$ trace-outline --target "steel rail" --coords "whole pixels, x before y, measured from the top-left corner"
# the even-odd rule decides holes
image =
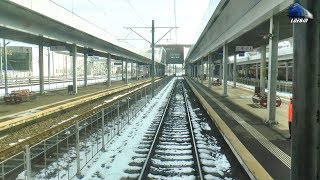
[[[199,155],[196,144],[196,140],[195,139],[193,130],[192,125],[190,111],[188,105],[186,94],[184,86],[182,86],[183,88],[183,94],[185,102],[184,105],[185,103],[186,113],[187,111],[188,122],[190,129],[189,128],[191,135],[191,139],[193,147],[193,150],[196,161],[198,173],[199,177],[197,177],[201,180],[205,179],[204,178],[201,166]]]
[[[173,87],[170,93],[169,98],[169,99],[165,106],[164,110],[162,114],[160,122],[156,132],[152,143],[145,161],[142,168],[141,172],[138,178],[138,180],[142,180],[147,179],[148,172],[147,171],[147,166],[148,168],[151,161],[151,155],[154,153],[155,149],[157,140],[158,141],[160,134],[162,128],[164,123],[163,122],[165,116],[166,116],[169,105],[172,100],[172,97],[174,89]],[[176,86],[176,82],[174,82],[174,87]]]

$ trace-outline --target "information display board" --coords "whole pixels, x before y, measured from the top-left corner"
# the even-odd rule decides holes
[[[163,45],[164,50],[165,48],[166,54],[166,63],[169,64],[183,64],[184,62],[184,46],[182,45]]]
[[[8,66],[7,68],[8,70],[23,71],[28,71],[32,69],[31,67],[32,61],[32,48],[30,47],[10,46],[6,48],[7,50],[7,62]],[[2,66],[3,70],[5,69],[4,65],[4,61]],[[1,49],[2,51],[4,50],[2,49]]]

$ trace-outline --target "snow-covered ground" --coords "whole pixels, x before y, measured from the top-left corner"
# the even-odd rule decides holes
[[[132,157],[135,155],[134,150],[139,146],[142,139],[145,133],[149,127],[156,114],[158,113],[159,109],[165,105],[168,99],[169,93],[174,85],[172,80],[165,88],[161,90],[159,94],[155,96],[147,106],[139,113],[135,119],[131,121],[131,125],[123,130],[120,134],[120,136],[116,136],[106,147],[106,151],[100,154],[93,160],[91,164],[88,164],[86,168],[82,170],[84,175],[84,179],[121,179],[124,175],[124,170],[130,168],[128,164],[132,161]]]
[[[170,92],[173,84],[172,82],[166,85],[170,87],[162,90],[135,119],[132,123],[130,127],[125,129],[121,134],[112,140],[105,153],[101,153],[92,163],[83,170],[85,173],[84,179],[121,179],[129,176],[124,171],[127,169],[132,169],[132,166],[128,165],[132,160],[144,136],[155,117],[159,114],[159,110],[164,106],[167,100],[169,92]],[[226,155],[221,152],[221,147],[218,146],[215,138],[205,134],[204,131],[210,131],[211,129],[204,119],[199,119],[196,112],[199,108],[192,109],[190,101],[188,100],[189,109],[192,110],[191,115],[194,129],[197,143],[199,149],[201,161],[206,179],[233,179],[228,176],[230,176],[231,166],[226,157]]]
[[[123,128],[118,135],[115,135],[105,146],[105,152],[100,151],[88,162],[81,171],[82,179],[118,179],[130,177],[130,174],[125,173],[125,170],[133,168],[129,165],[136,153],[134,152],[145,149],[139,149],[139,145],[141,148],[141,142],[155,118],[159,118],[168,99],[170,93],[174,85],[175,78],[166,85],[131,121],[131,123]],[[188,101],[188,105],[191,112],[191,116],[196,139],[205,176],[206,179],[231,179],[230,176],[231,166],[226,157],[226,155],[221,152],[221,148],[217,144],[217,140],[213,137],[205,133],[211,130],[210,126],[205,122],[206,120],[198,117],[199,112],[199,108],[193,108],[189,99]],[[47,167],[47,171],[41,170],[33,179],[42,179],[45,177],[46,179],[68,179],[69,173],[67,170],[69,169],[71,178],[76,170],[77,164],[75,163],[76,153],[74,148],[71,148],[66,154],[60,154],[60,158],[58,162],[53,163]],[[86,146],[91,147],[91,144],[94,144],[96,140],[97,132],[89,136],[86,141]],[[91,154],[91,152],[86,149],[79,152],[81,159],[86,159],[87,154]],[[21,173],[17,179],[24,179],[24,173]],[[60,171],[57,178],[56,170],[59,166]],[[76,176],[71,179],[78,179]],[[81,164],[87,163],[83,161]],[[48,174],[52,174],[49,178]]]

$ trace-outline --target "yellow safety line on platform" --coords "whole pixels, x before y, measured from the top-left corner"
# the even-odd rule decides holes
[[[228,114],[238,123],[245,129],[267,150],[271,153],[277,158],[286,166],[290,169],[291,169],[291,157],[287,154],[284,152],[270,141],[263,135],[257,130],[239,116],[234,112],[227,107],[222,103],[207,92],[204,91],[204,93],[210,97],[214,102]],[[196,84],[201,90],[202,88]]]
[[[240,163],[246,171],[252,180],[253,179],[259,179],[264,180],[273,179],[269,174],[263,167],[248,150],[240,141],[237,137],[232,131],[220,117],[207,102],[194,87],[189,81],[186,77],[187,82],[196,96],[200,101],[203,106],[206,110],[208,114],[216,125],[222,135],[233,152],[236,156]]]

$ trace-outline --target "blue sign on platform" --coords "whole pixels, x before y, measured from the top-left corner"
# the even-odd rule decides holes
[[[7,66],[7,70],[13,70],[12,66],[8,63]],[[3,62],[2,66],[2,70],[5,70],[5,66]]]
[[[245,52],[243,51],[239,51],[239,57],[244,57],[245,56]]]
[[[92,49],[88,49],[87,51],[87,55],[90,56],[94,56],[94,50]]]

